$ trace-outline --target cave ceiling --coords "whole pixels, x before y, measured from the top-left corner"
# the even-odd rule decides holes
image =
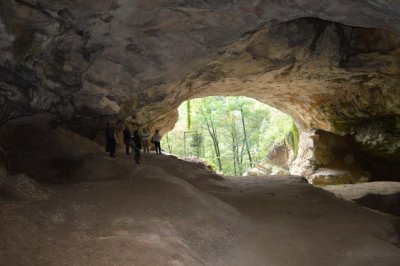
[[[177,117],[176,109],[185,99],[214,95],[240,95],[252,97],[277,108],[293,116],[302,129],[318,128],[337,133],[366,132],[373,123],[377,133],[384,132],[396,138],[399,129],[400,99],[399,77],[400,57],[400,1],[316,1],[310,0],[266,1],[203,1],[153,1],[104,0],[57,1],[1,0],[0,5],[0,122],[41,112],[49,112],[58,116],[61,121],[91,121],[92,126],[103,127],[105,120],[126,121],[140,125],[157,126],[165,132],[173,127]]]

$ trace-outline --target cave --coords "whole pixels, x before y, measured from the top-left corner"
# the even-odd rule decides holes
[[[398,265],[400,260],[398,249],[398,212],[383,214],[356,205],[350,200],[387,213],[380,202],[389,192],[397,205],[400,176],[400,3],[393,1],[326,1],[304,0],[283,1],[261,0],[145,0],[63,1],[1,0],[0,5],[0,198],[0,237],[0,261],[10,265],[192,265]],[[152,132],[158,128],[163,136],[172,129],[178,117],[177,108],[185,100],[217,95],[250,97],[292,116],[300,133],[298,155],[289,163],[290,176],[233,180],[211,173],[204,165],[186,162],[167,156],[143,155],[141,166],[133,166],[131,157],[123,156],[121,134],[125,124],[135,128],[147,127]],[[115,161],[104,154],[104,129],[108,121],[112,123],[118,136],[119,148]]]

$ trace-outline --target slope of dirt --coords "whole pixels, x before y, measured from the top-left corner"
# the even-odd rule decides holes
[[[92,155],[82,160],[71,172],[74,176],[68,179],[75,182],[48,186],[52,192],[48,199],[19,201],[0,197],[0,265],[256,265],[400,265],[400,251],[393,243],[396,239],[396,233],[392,225],[390,217],[373,212],[337,198],[327,192],[313,187],[298,177],[252,177],[238,178],[217,176],[197,165],[179,160],[171,156],[158,156],[151,154],[144,157],[141,165],[135,165],[131,157],[122,154],[116,159],[106,158],[102,155]]]

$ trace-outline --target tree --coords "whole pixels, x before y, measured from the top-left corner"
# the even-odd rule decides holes
[[[214,115],[212,110],[210,107],[210,102],[208,98],[205,98],[202,102],[201,100],[200,109],[200,114],[202,119],[206,126],[207,131],[212,140],[216,159],[219,171],[223,172],[222,171],[222,168],[221,155],[219,142],[216,125],[215,126]]]
[[[249,141],[247,135],[246,128],[245,117],[244,108],[242,104],[240,107],[241,120],[242,122],[242,127],[244,136],[244,140],[248,156],[249,160],[250,167],[252,168],[254,166],[250,150]]]
[[[240,175],[241,175],[241,164],[238,158],[239,156],[239,139],[235,116],[233,112],[229,110],[228,111],[228,119],[230,142],[231,149],[232,153],[233,173],[235,176]]]
[[[191,99],[190,103],[186,102],[179,107],[179,119],[173,131],[169,132],[168,137],[163,138],[164,146],[179,157],[184,157],[184,132],[190,128],[192,132],[188,146],[197,148],[191,153],[205,160],[216,169],[223,174],[241,175],[256,164],[265,161],[268,154],[275,144],[288,145],[292,150],[296,151],[298,146],[298,134],[291,118],[275,109],[267,106],[255,100],[243,97],[208,97],[201,99]]]
[[[191,103],[190,99],[188,100],[187,101],[187,112],[186,110],[187,114],[187,130],[190,131],[191,129]]]
[[[172,142],[173,142],[171,138],[170,137],[169,133],[167,133],[165,137],[167,145],[168,151],[168,152],[172,154],[173,152],[172,148],[173,144]]]

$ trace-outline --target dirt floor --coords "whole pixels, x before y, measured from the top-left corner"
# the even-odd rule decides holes
[[[373,211],[336,197],[328,192],[310,185],[301,177],[220,177],[209,172],[200,165],[182,161],[170,156],[144,155],[141,165],[135,165],[132,156],[120,155],[115,159],[99,154],[74,159],[80,161],[64,174],[68,183],[46,185],[46,197],[38,200],[19,200],[4,196],[0,198],[0,265],[6,265],[211,265],[275,265],[279,266],[292,265],[360,265],[400,266],[400,250],[397,246],[399,237],[392,225],[398,221],[398,217]]]

